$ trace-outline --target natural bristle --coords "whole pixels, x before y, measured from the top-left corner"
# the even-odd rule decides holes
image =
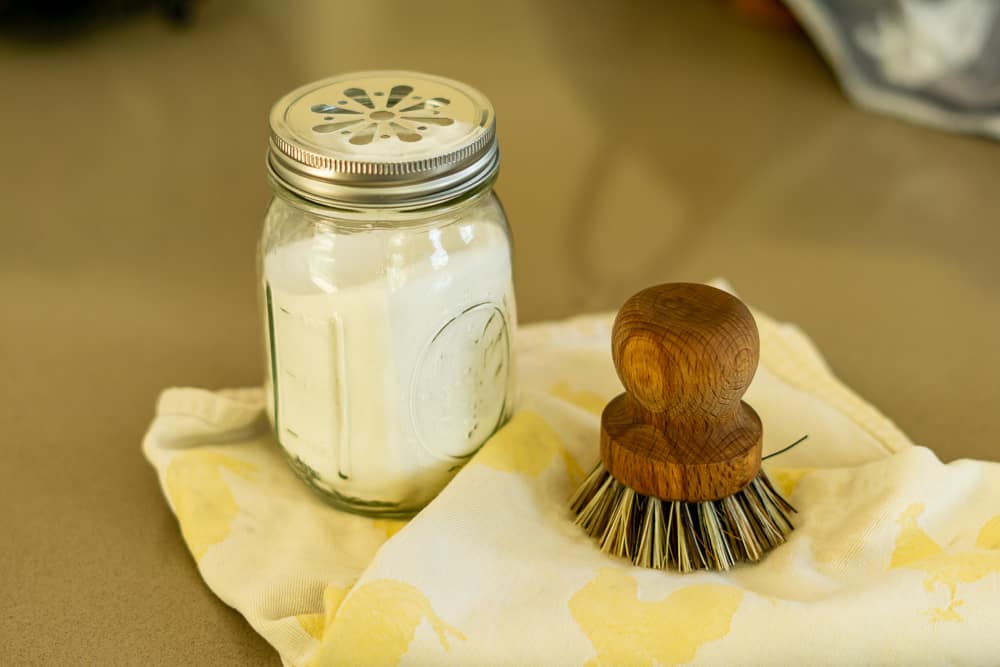
[[[700,569],[727,570],[736,563],[757,561],[769,550],[783,543],[792,526],[788,515],[796,510],[780,495],[762,470],[747,486],[733,495],[714,501],[697,502],[667,501],[637,493],[618,481],[599,463],[569,501],[577,524],[600,543],[601,550],[627,559],[639,566],[688,572]]]

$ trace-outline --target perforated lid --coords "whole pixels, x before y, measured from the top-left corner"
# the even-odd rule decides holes
[[[367,208],[421,207],[448,200],[478,187],[495,176],[500,162],[493,107],[484,95],[463,83],[441,77],[406,71],[373,71],[347,74],[312,83],[283,96],[270,111],[269,171],[282,186],[309,200],[328,205]]]

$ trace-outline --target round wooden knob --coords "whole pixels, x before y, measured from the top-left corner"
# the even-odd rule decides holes
[[[672,283],[646,289],[629,298],[619,312],[614,324],[612,336],[612,355],[619,376],[631,396],[650,411],[672,413],[695,412],[720,416],[731,412],[737,407],[755,372],[759,354],[759,340],[755,322],[748,308],[734,296],[710,286],[690,283]]]
[[[762,432],[759,416],[741,400],[755,372],[759,355],[759,340],[756,325],[748,308],[733,295],[702,284],[674,283],[648,288],[631,297],[619,311],[612,333],[612,357],[627,392],[611,401],[602,415],[602,460],[613,476],[638,492],[668,500],[698,501],[719,499],[737,492],[759,472]]]

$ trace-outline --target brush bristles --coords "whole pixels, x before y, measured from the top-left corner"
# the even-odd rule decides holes
[[[631,560],[635,565],[657,569],[674,569],[685,572],[701,569],[727,570],[736,563],[757,561],[769,550],[785,542],[785,535],[793,529],[788,514],[796,511],[776,490],[763,470],[742,490],[723,499],[703,502],[666,501],[640,494],[619,482],[599,463],[578,489],[569,502],[577,517],[575,522],[600,544],[602,551]]]

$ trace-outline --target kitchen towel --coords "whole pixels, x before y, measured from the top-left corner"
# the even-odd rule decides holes
[[[518,410],[432,503],[409,522],[363,518],[332,509],[305,487],[289,469],[269,434],[261,389],[218,391],[176,387],[163,392],[143,446],[205,583],[274,646],[285,665],[389,665],[954,664],[990,664],[1000,652],[1000,464],[972,461],[942,464],[929,449],[913,445],[889,420],[838,381],[802,331],[755,312],[761,336],[761,364],[746,397],[763,418],[765,456],[807,434],[808,440],[764,465],[798,510],[791,538],[756,565],[686,575],[641,569],[602,553],[573,523],[566,499],[598,458],[599,410],[621,387],[609,358],[612,313],[521,327],[517,342],[520,397]]]
[[[784,0],[832,67],[847,95],[861,107],[946,130],[979,134],[1000,140],[1000,56],[1000,4],[994,0]]]

